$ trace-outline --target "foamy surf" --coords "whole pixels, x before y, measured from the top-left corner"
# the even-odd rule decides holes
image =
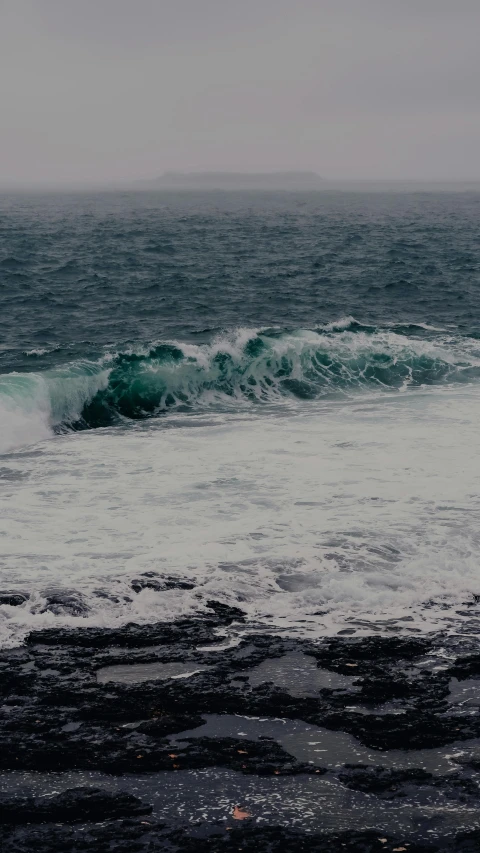
[[[79,432],[37,445],[34,456],[27,451],[4,458],[1,522],[3,588],[24,591],[29,596],[21,606],[0,606],[0,636],[3,644],[17,645],[33,627],[112,625],[170,620],[206,609],[211,598],[241,608],[248,616],[247,630],[258,628],[315,637],[347,630],[353,634],[395,630],[400,632],[455,631],[476,617],[475,596],[480,592],[477,484],[480,478],[476,411],[480,414],[480,387],[422,389],[387,397],[381,392],[346,401],[298,401],[297,408],[186,416],[172,413],[170,419],[136,422],[127,429],[114,428]],[[150,572],[155,582],[131,586]],[[49,601],[52,590],[61,590],[52,610]]]

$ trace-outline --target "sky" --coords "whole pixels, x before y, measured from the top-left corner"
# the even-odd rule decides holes
[[[154,177],[168,170],[266,171],[300,169],[314,170],[328,179],[396,179],[449,180],[480,179],[480,0],[0,0],[0,184],[57,184],[131,181]]]

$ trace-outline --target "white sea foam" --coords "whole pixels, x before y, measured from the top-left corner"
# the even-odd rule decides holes
[[[335,321],[326,324],[322,327],[324,331],[344,331],[350,328],[354,324],[358,322],[352,315],[342,317]]]
[[[417,630],[454,626],[462,617],[455,610],[480,590],[478,513],[479,509],[480,456],[477,424],[480,417],[480,387],[408,391],[400,396],[369,395],[346,403],[299,403],[290,409],[203,416],[174,415],[167,421],[151,421],[123,429],[106,429],[61,436],[38,446],[36,456],[17,454],[6,461],[10,474],[4,485],[0,507],[1,587],[29,590],[31,598],[23,607],[0,606],[0,640],[5,644],[17,644],[31,628],[58,625],[108,625],[169,619],[204,609],[211,597],[243,608],[256,624],[317,637],[350,627],[362,632],[394,625]],[[54,585],[81,592],[89,609],[86,616],[55,615],[45,610],[45,590]],[[192,577],[195,589],[133,592],[129,582],[140,573],[153,570],[168,576]]]
[[[6,376],[0,376],[0,453],[5,453],[19,446],[31,444],[43,440],[51,434],[50,423],[50,406],[45,384],[40,377],[34,375],[10,374]]]

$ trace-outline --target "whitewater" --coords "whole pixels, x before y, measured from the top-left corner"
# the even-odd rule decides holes
[[[475,616],[479,593],[479,505],[480,335],[476,323],[478,304],[477,196],[376,197],[278,196],[204,197],[111,196],[3,200],[0,212],[2,310],[0,332],[0,646],[18,646],[32,628],[148,623],[206,611],[212,599],[241,608],[249,616],[245,624],[231,625],[226,642],[260,629],[307,637],[462,630]],[[23,596],[21,605],[7,602],[10,591]]]
[[[472,339],[449,345],[445,337],[434,343],[388,331],[350,331],[352,320],[325,331],[264,332],[241,329],[202,348],[172,343],[105,358],[95,365],[77,365],[43,374],[3,376],[3,418],[7,426],[2,464],[1,566],[3,585],[25,589],[30,595],[23,607],[1,607],[1,641],[15,645],[30,629],[61,624],[111,625],[173,618],[204,609],[211,597],[245,608],[253,624],[317,636],[343,631],[422,630],[455,625],[478,591],[478,485],[477,422],[471,408],[480,413],[480,388],[471,381],[478,369],[477,343]],[[130,583],[146,572],[193,585],[191,589],[144,589],[134,595]],[[74,599],[64,614],[46,609],[49,592],[61,589]],[[98,411],[113,423],[101,427],[86,420],[99,417]],[[124,372],[121,383],[112,376],[120,367]],[[137,416],[126,419],[129,405]]]

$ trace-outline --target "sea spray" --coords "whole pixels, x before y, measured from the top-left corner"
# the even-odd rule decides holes
[[[54,430],[59,430],[78,420],[85,405],[102,389],[107,387],[109,371],[100,365],[91,365],[84,363],[41,373],[31,373],[27,374],[13,373],[0,375],[0,453],[5,453],[17,447],[35,443],[49,437]]]

